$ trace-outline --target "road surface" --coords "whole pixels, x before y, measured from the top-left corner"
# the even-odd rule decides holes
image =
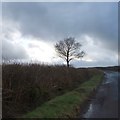
[[[103,82],[99,88],[96,94],[96,95],[91,101],[89,105],[86,109],[83,115],[81,116],[84,118],[118,118],[118,76],[120,76],[120,73],[116,72],[113,72],[107,71],[106,70],[105,75],[106,73],[105,78]]]
[[[1,120],[2,116],[2,88],[0,88],[0,120]]]

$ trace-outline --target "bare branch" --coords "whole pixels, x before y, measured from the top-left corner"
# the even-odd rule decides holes
[[[85,53],[86,52],[81,51],[80,49],[82,45],[78,42],[77,43],[73,37],[68,37],[70,38],[66,38],[62,41],[59,41],[57,44],[56,42],[55,49],[58,54],[58,56],[65,60],[67,63],[68,68],[69,66],[69,62],[74,59],[77,58],[79,58],[84,57]]]

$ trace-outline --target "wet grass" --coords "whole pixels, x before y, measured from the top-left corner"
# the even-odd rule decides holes
[[[83,83],[76,89],[72,90],[72,91],[65,94],[57,97],[45,103],[41,106],[36,108],[36,109],[31,112],[30,112],[23,116],[23,118],[62,118],[75,117],[78,110],[79,108],[79,112],[83,106],[84,102],[88,99],[91,93],[99,84],[102,79],[103,75],[103,73],[101,73],[101,74],[93,76],[90,80]]]

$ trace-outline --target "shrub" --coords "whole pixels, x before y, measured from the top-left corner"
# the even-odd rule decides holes
[[[37,106],[40,105],[54,97],[62,94],[73,89],[83,82],[89,79],[93,76],[92,75],[96,73],[96,69],[79,69],[71,67],[68,69],[67,67],[63,66],[56,65],[54,66],[45,65],[33,64],[3,64],[2,69],[2,77],[3,83],[2,81],[3,93],[3,118],[6,117],[16,117],[29,110],[31,110]]]

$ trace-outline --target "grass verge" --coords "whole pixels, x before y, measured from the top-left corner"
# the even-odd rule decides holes
[[[93,91],[95,89],[96,89],[103,77],[103,73],[101,73],[101,74],[93,76],[90,80],[87,81],[82,84],[77,88],[72,91],[65,94],[57,97],[45,103],[31,112],[30,112],[23,116],[23,118],[62,118],[75,117],[77,112],[81,110],[82,110],[83,105],[89,98],[89,97]]]

